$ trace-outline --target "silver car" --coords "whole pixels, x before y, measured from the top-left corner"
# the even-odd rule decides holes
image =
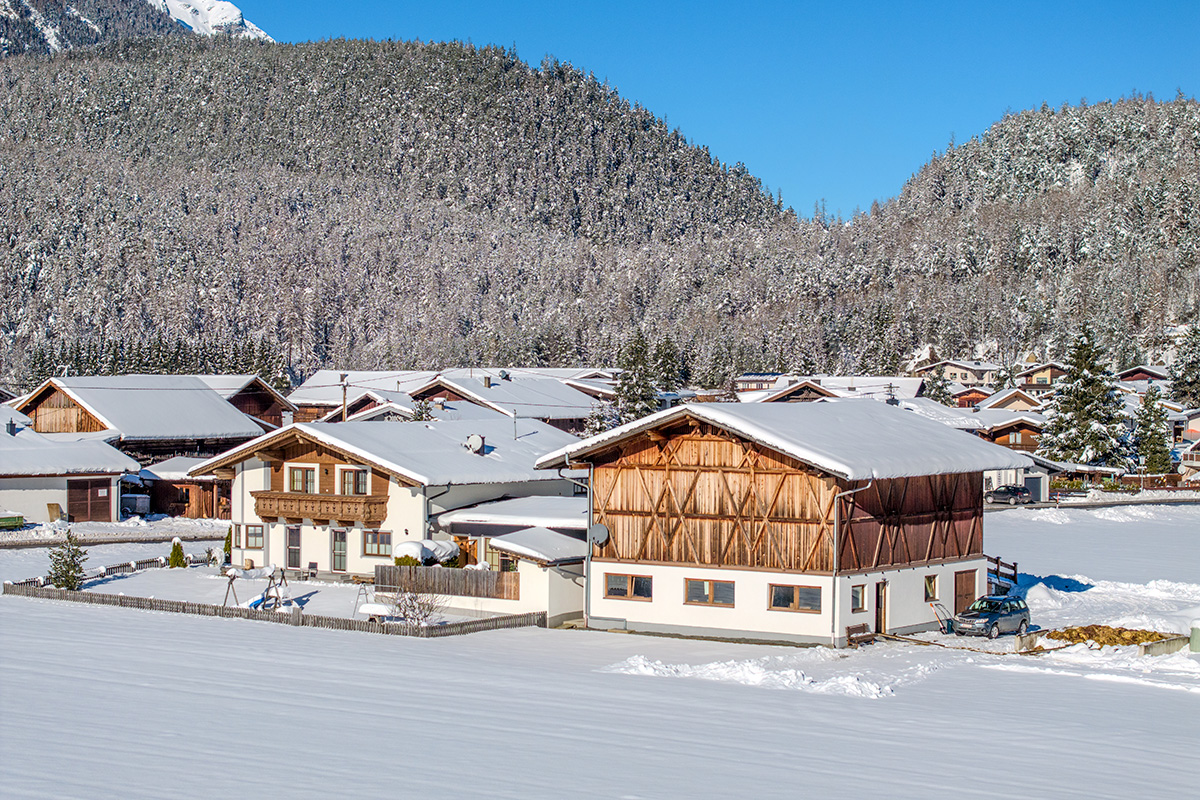
[[[1023,599],[999,595],[981,597],[976,600],[965,610],[954,617],[954,630],[957,635],[967,635],[986,636],[993,639],[1004,633],[1024,634],[1028,630],[1030,619],[1028,607]]]

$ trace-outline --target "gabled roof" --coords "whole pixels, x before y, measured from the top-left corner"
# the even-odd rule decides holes
[[[151,465],[140,470],[139,477],[145,480],[154,480],[178,482],[183,481],[200,481],[213,480],[209,476],[195,477],[188,476],[189,471],[207,459],[196,457],[176,456]]]
[[[318,443],[419,485],[434,486],[535,481],[559,479],[557,474],[536,471],[533,464],[541,454],[579,440],[573,436],[536,420],[489,420],[425,422],[378,422],[296,423],[239,446],[206,461],[191,470],[190,475],[203,475],[254,457],[256,452],[277,447],[291,439],[298,438]],[[477,454],[467,449],[465,442],[472,433],[485,437],[484,453]]]
[[[1018,387],[1013,387],[998,392],[975,404],[977,408],[982,409],[994,408],[1011,399],[1020,397],[1024,399],[1035,407],[1041,406],[1041,401]]]
[[[1024,370],[1016,374],[1014,377],[1019,378],[1026,376],[1038,371],[1048,368],[1054,368],[1064,372],[1068,371],[1068,367],[1060,362],[1053,361],[1049,361],[1032,365]]]
[[[121,474],[138,471],[139,466],[137,462],[104,442],[94,441],[54,441],[26,427],[29,421],[17,412],[10,410],[0,410],[1,425],[6,425],[11,418],[19,427],[15,435],[11,435],[0,426],[0,477],[47,475]]]
[[[589,416],[596,403],[593,398],[556,380],[548,379],[521,378],[508,380],[484,378],[450,377],[443,375],[410,392],[415,398],[442,389],[446,389],[505,415],[523,419],[582,419]]]
[[[883,479],[1025,467],[1030,461],[1020,454],[882,402],[845,400],[820,403],[689,404],[663,411],[548,454],[538,460],[538,467],[546,469],[585,462],[590,458],[644,432],[692,417],[847,480]]]
[[[919,394],[925,379],[899,376],[875,376],[865,375],[843,376],[813,375],[809,376],[787,376],[780,379],[773,389],[738,393],[739,400],[746,402],[776,402],[794,392],[805,389],[830,397],[858,398],[865,397],[877,399],[915,397]]]
[[[532,527],[507,534],[490,538],[489,547],[541,564],[548,565],[580,563],[587,559],[588,544],[585,540],[541,527]]]
[[[119,432],[123,441],[189,439],[244,439],[262,434],[261,426],[230,404],[203,382],[191,375],[129,375],[50,378],[23,400],[19,408],[26,409],[49,387],[56,387],[94,417],[105,427]]]
[[[366,391],[347,405],[352,405],[366,399],[374,401],[377,405],[350,413],[347,421],[368,421],[384,412],[391,411],[411,419],[414,413],[416,401],[407,392],[402,392],[373,389]],[[436,420],[499,419],[506,417],[502,413],[477,404],[465,401],[442,401],[430,401],[430,415]],[[341,414],[340,403],[317,421],[324,422],[339,421]]]
[[[1166,367],[1162,366],[1139,365],[1121,371],[1115,374],[1118,381],[1125,381],[1125,377],[1139,373],[1144,373],[1149,375],[1160,381],[1165,381],[1170,377]]]
[[[925,373],[934,371],[939,367],[952,367],[963,368],[975,371],[996,371],[1002,368],[1000,365],[989,362],[974,360],[962,360],[948,359],[914,370],[919,373]]]
[[[228,400],[252,385],[256,388],[273,396],[283,409],[295,411],[296,406],[259,376],[254,374],[230,375],[205,375],[199,374],[193,376],[202,382],[224,399]]]
[[[588,498],[584,496],[528,496],[493,501],[442,513],[438,518],[439,524],[464,523],[499,525],[519,525],[532,527],[577,529],[586,530],[588,526]]]

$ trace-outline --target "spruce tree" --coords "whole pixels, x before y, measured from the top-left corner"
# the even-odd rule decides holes
[[[679,351],[671,336],[668,334],[656,344],[653,360],[653,369],[657,388],[662,391],[673,391],[679,388],[681,384],[682,370]]]
[[[621,418],[614,404],[609,402],[601,402],[593,405],[585,424],[584,435],[588,437],[597,435],[616,427],[621,424]]]
[[[1200,321],[1191,325],[1188,332],[1178,343],[1174,360],[1169,371],[1171,382],[1171,398],[1189,409],[1200,408]]]
[[[414,402],[411,421],[415,422],[430,421],[434,420],[431,403],[427,400],[419,400]]]
[[[1170,439],[1170,427],[1166,412],[1161,404],[1159,388],[1151,386],[1144,397],[1137,418],[1135,438],[1138,455],[1142,458],[1146,473],[1153,474],[1164,474],[1171,471],[1172,465],[1168,443]]]
[[[1074,337],[1066,358],[1067,373],[1057,385],[1046,407],[1047,424],[1039,439],[1038,455],[1058,461],[1124,468],[1129,466],[1128,432],[1125,424],[1123,403],[1117,395],[1114,376],[1104,363],[1108,356],[1096,343],[1091,331],[1086,328]]]
[[[618,366],[622,369],[617,386],[617,410],[623,424],[646,416],[657,409],[657,396],[653,381],[647,342],[641,331],[637,330],[622,350]]]
[[[64,543],[51,549],[49,553],[50,565],[48,576],[50,583],[56,587],[73,591],[77,591],[81,588],[85,575],[83,566],[87,559],[87,551],[79,545],[78,540],[68,528]]]
[[[943,365],[938,367],[926,377],[924,384],[924,397],[946,406],[952,406],[956,404],[951,396]]]
[[[168,568],[183,568],[187,566],[187,560],[183,549],[182,542],[177,536],[172,540],[172,545],[168,559]]]

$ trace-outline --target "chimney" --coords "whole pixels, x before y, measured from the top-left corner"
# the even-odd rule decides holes
[[[11,436],[15,436],[17,432],[17,426],[14,419],[10,418],[6,423],[5,428],[7,434]]]
[[[442,397],[435,397],[433,400],[434,406],[439,409],[444,409],[445,407],[446,398]]]
[[[484,375],[483,379],[484,387],[487,388],[491,388],[492,384],[492,377]]]

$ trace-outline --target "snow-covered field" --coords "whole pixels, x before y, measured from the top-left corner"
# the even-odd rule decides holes
[[[1185,654],[1141,659],[1133,649],[1075,647],[1036,657],[880,643],[854,651],[759,646],[592,632],[521,629],[434,640],[403,639],[4,597],[0,602],[0,781],[4,797],[382,797],[796,797],[824,793],[836,797],[1181,797],[1200,781],[1195,720],[1200,712],[1200,658]],[[1166,625],[1200,604],[1199,507],[1017,510],[987,515],[986,550],[1020,564],[1035,622],[1046,626],[1079,622]],[[12,556],[30,551],[0,552],[0,568]]]
[[[167,541],[176,536],[189,540],[216,538],[223,539],[230,525],[230,521],[213,519],[193,519],[156,515],[148,518],[133,517],[118,523],[94,522],[38,524],[17,530],[0,531],[0,546],[7,545],[53,544],[62,542],[68,528],[78,537],[84,540],[121,542],[132,541]]]

